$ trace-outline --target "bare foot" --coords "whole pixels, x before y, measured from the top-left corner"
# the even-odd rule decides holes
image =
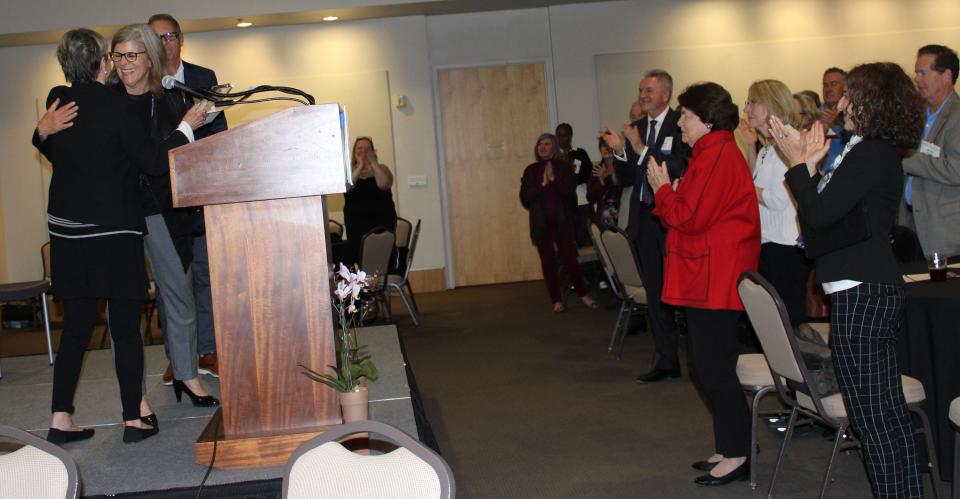
[[[715,453],[706,460],[706,462],[711,463],[717,463],[724,459],[724,456],[721,454]]]
[[[594,309],[598,309],[600,305],[592,298],[588,295],[585,295],[580,298],[582,302],[587,308]]]
[[[148,402],[145,396],[142,396],[140,403],[140,416],[143,417],[153,414],[153,411]]]
[[[741,457],[729,458],[725,457],[720,461],[718,462],[714,468],[710,471],[710,475],[717,478],[725,476],[734,471],[746,461],[747,457]]]
[[[555,302],[553,305],[553,310],[555,313],[559,313],[564,312],[565,308],[562,302]]]
[[[83,429],[74,424],[71,413],[66,412],[53,412],[50,427],[56,429],[63,431],[79,431]]]
[[[200,382],[199,378],[196,377],[190,380],[184,380],[183,383],[189,388],[191,392],[198,396],[208,396],[209,394]]]

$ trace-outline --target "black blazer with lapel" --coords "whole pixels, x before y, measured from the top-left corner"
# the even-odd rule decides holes
[[[207,68],[183,61],[184,71],[184,84],[191,88],[208,88],[217,85],[218,81],[215,72]],[[227,122],[224,113],[221,112],[210,124],[201,127],[193,132],[196,140],[218,133],[227,129]],[[193,98],[178,90],[167,90],[168,97],[171,97],[173,102],[177,102],[177,108],[182,116],[193,103]]]
[[[71,127],[49,136],[42,143],[34,130],[33,143],[53,165],[53,174],[50,185],[48,213],[68,220],[119,228],[143,228],[145,224],[141,209],[139,174],[159,175],[167,170],[167,150],[189,142],[182,133],[176,132],[162,141],[151,137],[127,96],[96,83],[54,87],[47,97],[47,106],[58,97],[61,103],[76,102],[80,110]]]
[[[810,178],[806,166],[796,166],[787,172],[786,181],[797,203],[798,215],[806,231],[820,231],[824,234],[836,233],[835,228],[853,218],[863,218],[862,214],[854,214],[853,210],[860,210],[861,200],[866,213],[866,222],[870,229],[870,238],[838,248],[817,258],[817,280],[822,283],[848,279],[867,283],[902,284],[902,277],[889,238],[890,232],[895,223],[903,185],[902,157],[899,149],[890,142],[879,139],[865,139],[847,154],[822,192],[818,194],[816,188],[821,177],[819,173]]]
[[[648,146],[647,151],[648,156],[653,156],[658,163],[666,161],[671,180],[682,177],[685,172],[688,160],[692,152],[689,146],[683,142],[678,122],[681,114],[673,109],[669,109],[661,126],[656,142],[652,147]],[[615,159],[614,163],[618,182],[623,186],[634,186],[630,198],[628,234],[634,240],[638,240],[643,226],[652,224],[641,224],[641,208],[642,204],[639,198],[640,189],[647,172],[647,158],[639,158],[639,152],[634,150],[628,140],[625,148],[627,160],[623,161]],[[644,118],[634,122],[641,137],[645,139],[647,135],[648,119]],[[663,150],[668,137],[672,138],[669,150]],[[651,213],[647,217],[654,217]]]

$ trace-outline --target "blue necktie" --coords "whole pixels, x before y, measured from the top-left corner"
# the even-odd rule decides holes
[[[656,126],[657,120],[650,119],[648,126],[648,133],[646,142],[647,154],[641,160],[641,169],[642,179],[640,195],[641,202],[648,206],[652,205],[654,193],[650,192],[651,188],[646,177],[648,159],[651,155],[656,141]]]

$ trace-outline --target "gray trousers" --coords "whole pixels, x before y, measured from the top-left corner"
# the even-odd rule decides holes
[[[213,319],[212,300],[210,285],[209,266],[205,234],[193,238],[193,261],[191,267],[193,275],[193,288],[196,307],[197,335],[197,352],[201,355],[216,353],[216,348]]]
[[[158,287],[158,308],[164,319],[163,323],[166,354],[172,365],[174,378],[180,380],[189,380],[197,377],[198,371],[196,309],[193,291],[193,276],[189,268],[185,273],[162,215],[146,216],[148,233],[144,238],[145,252],[153,270],[154,279]]]

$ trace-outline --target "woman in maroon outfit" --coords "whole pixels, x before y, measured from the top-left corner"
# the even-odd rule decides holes
[[[598,304],[586,294],[586,284],[577,260],[574,226],[576,218],[576,179],[570,166],[560,158],[560,149],[557,136],[547,133],[539,137],[534,150],[536,162],[526,167],[521,180],[520,199],[522,204],[529,212],[530,235],[539,252],[544,280],[555,312],[562,312],[564,308],[558,276],[557,255],[563,264],[581,301],[589,308],[597,308]]]

